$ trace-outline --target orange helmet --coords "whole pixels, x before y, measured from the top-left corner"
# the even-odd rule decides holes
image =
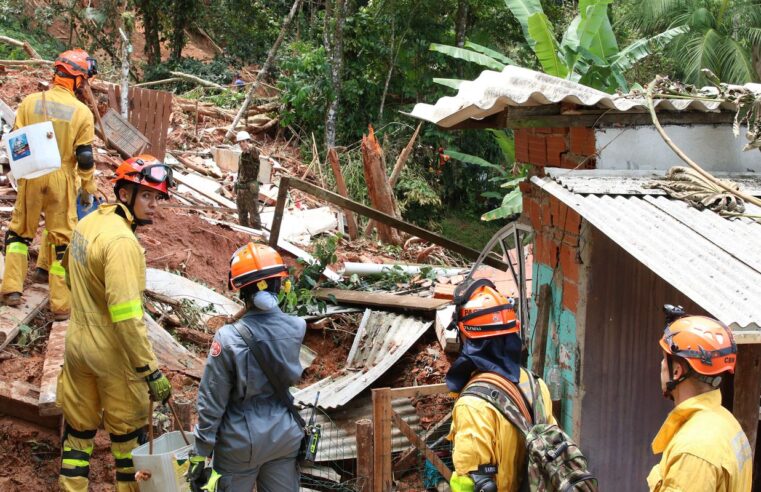
[[[283,278],[287,276],[287,269],[280,255],[272,248],[266,245],[251,242],[238,249],[232,256],[230,262],[229,285],[232,290],[237,290],[266,279]]]
[[[456,316],[455,322],[460,333],[467,339],[477,339],[495,337],[512,333],[520,332],[520,322],[517,320],[514,301],[506,298],[497,291],[493,283],[486,279],[479,279],[466,288],[465,292],[455,294]]]
[[[116,184],[120,182],[132,182],[151,189],[161,192],[163,198],[169,199],[169,188],[175,185],[172,175],[171,168],[154,157],[147,154],[142,154],[123,161],[116,171],[116,175],[111,181]]]
[[[732,332],[726,325],[714,319],[702,316],[685,316],[672,321],[666,328],[659,344],[667,354],[678,356],[684,359],[697,374],[708,376],[715,376],[725,372],[734,373],[737,349]]]
[[[62,52],[55,61],[54,66],[57,74],[74,78],[81,77],[89,79],[98,73],[97,68],[97,61],[93,58],[85,51],[81,49],[75,49]]]

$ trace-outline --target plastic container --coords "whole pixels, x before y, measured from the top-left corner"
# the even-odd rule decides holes
[[[49,120],[41,123],[26,126],[8,134],[3,138],[6,148],[11,170],[16,179],[30,179],[42,176],[61,168],[61,159],[53,126]]]
[[[151,479],[137,483],[141,492],[190,492],[190,486],[185,477],[186,472],[189,467],[188,458],[189,452],[193,449],[194,437],[189,431],[185,433],[190,444],[186,445],[179,430],[162,435],[153,441],[153,454],[149,454],[149,443],[144,444],[133,450],[132,454],[135,469],[139,471],[147,471],[151,473]]]

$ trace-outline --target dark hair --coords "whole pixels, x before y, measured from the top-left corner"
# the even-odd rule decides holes
[[[243,287],[240,291],[240,299],[244,301],[248,305],[253,303],[253,298],[260,290],[256,284],[256,283]],[[275,278],[265,279],[268,287],[264,290],[277,295],[281,289],[282,280],[279,276]]]

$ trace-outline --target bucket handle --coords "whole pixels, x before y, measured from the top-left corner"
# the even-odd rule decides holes
[[[153,420],[152,416],[153,410],[153,401],[149,399],[148,427],[149,451],[149,455],[153,455],[153,443],[154,439],[153,426]],[[177,423],[181,433],[183,439],[186,445],[191,445],[188,439],[185,431],[182,426],[182,423],[178,417],[177,413],[171,400],[168,400],[167,403],[174,418]]]
[[[45,91],[42,91],[41,96],[42,102],[42,106],[44,118],[47,122],[49,119],[47,108],[47,103],[45,93]]]

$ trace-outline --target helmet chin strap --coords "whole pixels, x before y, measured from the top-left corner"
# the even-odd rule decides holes
[[[138,185],[132,185],[132,194],[129,203],[126,203],[120,200],[119,201],[127,207],[133,218],[133,230],[140,226],[150,225],[153,224],[152,219],[140,219],[134,211],[134,207],[136,199],[138,192]]]
[[[722,376],[706,376],[698,373],[688,365],[688,368],[681,377],[675,380],[673,378],[673,358],[669,355],[667,358],[667,362],[669,374],[669,380],[666,384],[666,391],[662,392],[664,397],[673,401],[674,400],[673,391],[677,386],[688,378],[694,375],[696,379],[709,385],[716,389],[721,385],[722,380]]]

